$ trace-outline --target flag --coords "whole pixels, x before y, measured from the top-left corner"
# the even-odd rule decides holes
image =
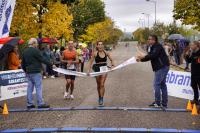
[[[14,8],[15,6],[16,0],[0,0],[0,38],[7,37],[9,36],[10,28],[13,15]]]

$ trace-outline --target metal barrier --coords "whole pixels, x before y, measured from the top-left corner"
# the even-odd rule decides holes
[[[172,129],[154,128],[149,129],[145,128],[104,128],[86,127],[67,127],[63,128],[42,128],[24,129],[13,129],[1,130],[0,132],[3,133],[29,133],[27,132],[35,133],[56,132],[124,132],[141,133],[147,133],[145,132],[152,133],[200,133],[200,130],[196,130],[184,129],[183,130],[177,129]]]
[[[33,112],[48,111],[72,111],[87,110],[115,110],[130,111],[158,111],[173,112],[189,112],[185,109],[166,109],[164,110],[160,108],[143,108],[127,107],[69,107],[65,108],[53,108],[37,109],[38,108],[32,109],[10,109],[9,112]]]

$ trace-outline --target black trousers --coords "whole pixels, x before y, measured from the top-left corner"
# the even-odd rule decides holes
[[[84,62],[81,62],[81,72],[83,72],[84,68]]]
[[[200,86],[200,78],[193,78],[192,76],[191,81],[191,87],[193,88],[194,94],[194,100],[197,101],[199,100],[199,96]]]

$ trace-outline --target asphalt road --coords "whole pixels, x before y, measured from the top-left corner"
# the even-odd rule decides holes
[[[51,112],[33,112],[11,113],[6,117],[0,116],[0,130],[4,129],[21,128],[30,128],[61,127],[114,127],[118,128],[120,127],[143,128],[164,128],[187,129],[200,129],[200,116],[193,117],[190,113],[172,112],[154,112],[142,111],[144,112],[136,111],[107,111],[98,110],[94,111],[71,111],[61,112],[57,111]],[[147,107],[153,100],[153,87],[152,89],[153,74],[150,63],[138,63],[127,67],[109,74],[106,83],[105,106],[126,107]],[[65,80],[63,76],[55,79],[46,79],[43,81],[44,93],[44,100],[52,106],[50,107],[62,107],[97,106],[97,96],[96,83],[94,78],[77,78],[76,81],[74,96],[76,96],[74,100],[63,100],[63,94],[65,87]],[[129,48],[125,48],[123,44],[111,52],[115,62],[115,64],[119,64],[133,56],[135,53],[135,49],[131,44]],[[21,98],[12,99],[7,101],[9,108],[26,108],[26,97],[19,97]],[[169,97],[169,108],[186,108],[187,100],[177,98],[173,97]]]

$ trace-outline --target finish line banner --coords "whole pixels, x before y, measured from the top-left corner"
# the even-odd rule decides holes
[[[9,36],[9,33],[12,19],[15,5],[16,0],[0,0],[0,38],[7,37]]]
[[[87,73],[80,72],[67,70],[62,68],[58,68],[52,69],[55,71],[59,73],[65,74],[68,75],[72,75],[76,76],[85,77],[89,76],[90,77],[94,77],[102,75],[109,72],[114,71],[118,69],[120,69],[127,66],[131,64],[134,64],[138,62],[136,61],[135,57],[133,57],[129,59],[123,63],[117,66],[112,69],[109,70],[108,68],[107,70],[100,72],[93,72],[88,75],[87,74]]]

